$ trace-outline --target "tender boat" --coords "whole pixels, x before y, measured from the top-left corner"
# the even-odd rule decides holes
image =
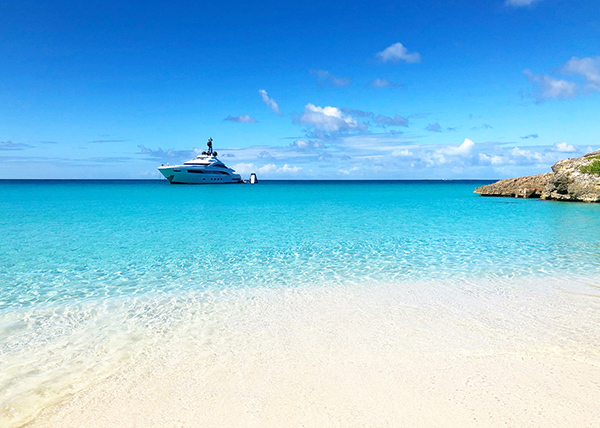
[[[236,174],[234,170],[225,166],[217,157],[217,152],[212,149],[212,138],[208,138],[208,150],[202,152],[202,154],[182,165],[163,165],[157,168],[167,179],[172,184],[221,184],[244,183],[239,174]]]

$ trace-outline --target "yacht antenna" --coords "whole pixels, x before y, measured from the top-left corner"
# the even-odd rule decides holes
[[[209,138],[207,143],[208,147],[208,151],[207,153],[208,155],[212,155],[213,153],[212,145],[213,139],[211,138]]]

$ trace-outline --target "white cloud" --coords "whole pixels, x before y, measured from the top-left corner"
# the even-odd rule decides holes
[[[263,89],[261,89],[258,91],[263,101],[274,113],[278,115],[282,115],[282,113],[278,105],[275,101],[275,100],[268,96],[267,92]]]
[[[577,148],[573,145],[569,144],[565,142],[554,143],[554,147],[557,152],[567,153],[571,153],[577,151]]]
[[[422,158],[428,166],[439,165],[443,165],[447,163],[447,158],[443,155],[441,150],[431,153],[425,153]]]
[[[536,75],[527,69],[523,71],[527,78],[536,88],[534,93],[537,103],[541,102],[546,99],[567,99],[575,96],[592,92],[600,92],[600,56],[594,58],[590,57],[582,58],[573,57],[557,70],[563,74],[581,76],[586,84],[581,85],[575,82],[561,79],[557,79],[548,75]]]
[[[254,172],[258,174],[263,174],[268,176],[277,175],[292,175],[297,173],[304,168],[297,166],[293,166],[287,163],[282,166],[278,167],[275,163],[270,163],[259,166],[256,164],[251,162],[249,163],[239,163],[231,166],[238,174],[246,175]]]
[[[470,154],[475,145],[473,141],[467,138],[465,138],[464,142],[458,146],[447,146],[440,149],[437,151],[440,153],[453,156],[466,156]]]
[[[419,63],[421,60],[421,55],[417,52],[409,53],[402,43],[396,43],[376,54],[383,62],[393,62],[404,61],[408,63]]]
[[[235,117],[229,116],[222,120],[226,121],[230,121],[240,123],[256,123],[257,121],[253,118],[248,115],[239,115]]]
[[[341,78],[334,75],[327,71],[323,70],[314,70],[309,73],[316,76],[319,84],[324,85],[339,87],[346,86],[351,84],[351,78]]]
[[[302,167],[294,166],[290,166],[286,164],[285,165],[277,170],[279,172],[286,173],[290,173],[294,174],[302,170]]]
[[[576,57],[573,57],[561,68],[561,72],[569,74],[578,74],[583,76],[586,82],[586,88],[591,90],[600,91],[600,57],[593,58],[589,57],[580,59]]]
[[[235,170],[238,174],[244,175],[252,173],[257,171],[257,168],[255,164],[251,163],[240,163],[233,165],[231,168]]]
[[[328,132],[335,132],[347,130],[356,130],[361,128],[361,125],[352,116],[345,114],[338,108],[329,106],[321,107],[309,103],[305,107],[304,112],[296,122],[303,124],[311,125],[317,130]]]
[[[505,4],[511,6],[519,7],[526,6],[530,5],[539,0],[506,0]]]
[[[391,155],[393,156],[400,157],[409,157],[413,156],[413,152],[410,151],[406,149],[398,149],[400,150],[396,150],[392,151]]]
[[[297,173],[302,170],[302,167],[292,166],[285,164],[281,167],[277,167],[274,163],[264,165],[259,167],[253,163],[239,163],[231,167],[239,174],[245,175],[249,174],[253,172],[259,174],[265,174],[266,176],[281,175],[293,175]]]
[[[483,153],[479,153],[479,159],[482,163],[486,164],[490,164],[494,166],[503,165],[501,164],[505,163],[505,159],[501,156],[495,155],[490,156]]]
[[[269,173],[274,172],[278,169],[277,168],[275,164],[266,164],[258,169],[258,173]]]
[[[355,172],[361,169],[360,168],[360,167],[355,166],[347,170],[341,169],[340,168],[339,172],[345,175],[349,175],[350,173]]]
[[[274,174],[294,174],[299,172],[303,168],[296,166],[289,166],[288,164],[284,164],[282,167],[278,167],[274,164],[266,164],[258,169],[258,173],[267,175]]]
[[[541,162],[543,159],[543,155],[538,152],[533,152],[529,150],[524,150],[517,147],[515,147],[511,150],[510,154],[514,157],[516,158],[521,157],[526,159],[530,161],[534,161]]]
[[[548,99],[558,98],[561,99],[574,97],[576,94],[576,84],[568,81],[554,78],[548,75],[535,75],[529,70],[527,69],[523,71],[528,80],[536,86],[536,90],[535,95],[538,102]]]
[[[398,87],[398,84],[389,81],[385,79],[376,78],[371,82],[367,85],[377,88],[387,88]]]
[[[484,141],[475,143],[467,138],[460,144],[432,144],[388,132],[378,133],[351,132],[347,133],[328,133],[322,138],[300,139],[275,145],[260,145],[237,148],[220,147],[219,151],[221,155],[227,154],[234,155],[230,160],[237,165],[229,165],[246,178],[253,171],[261,178],[350,178],[354,177],[375,178],[495,178],[512,177],[547,172],[556,161],[581,154],[585,148],[561,142],[555,144],[514,147],[508,146],[506,141]],[[188,160],[192,155],[189,150],[180,152],[156,150],[156,152],[141,146],[143,159],[155,163],[158,157],[166,162]],[[594,151],[590,146],[588,152]]]

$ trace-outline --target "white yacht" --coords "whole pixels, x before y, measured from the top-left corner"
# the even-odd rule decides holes
[[[172,184],[219,184],[244,183],[239,174],[236,174],[234,170],[225,166],[221,161],[217,159],[217,152],[212,149],[212,138],[208,139],[208,150],[202,152],[202,154],[182,165],[163,165],[157,168],[167,179]]]

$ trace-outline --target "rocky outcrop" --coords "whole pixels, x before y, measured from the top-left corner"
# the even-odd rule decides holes
[[[501,180],[492,184],[476,188],[474,192],[486,196],[499,196],[533,198],[540,198],[550,200],[593,202],[600,202],[600,174],[595,172],[600,164],[600,150],[585,155],[579,158],[561,160],[554,165],[551,173]]]
[[[552,167],[553,175],[549,180],[541,196],[544,199],[571,201],[596,202],[600,202],[600,174],[589,172],[581,172],[589,168],[593,164],[600,163],[600,150],[587,154],[580,158],[563,160],[558,162]]]
[[[535,198],[540,198],[548,180],[550,179],[553,174],[551,173],[515,178],[504,179],[494,183],[476,188],[474,192],[482,195],[483,196],[499,196],[512,197]]]

